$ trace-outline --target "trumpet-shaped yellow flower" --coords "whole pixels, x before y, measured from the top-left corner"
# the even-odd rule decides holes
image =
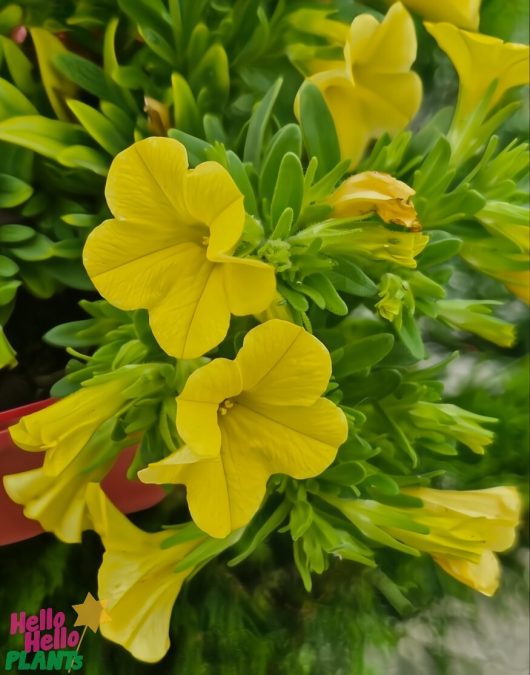
[[[322,343],[298,326],[281,320],[271,320],[253,329],[246,336],[242,347],[234,360],[217,359],[191,374],[177,402],[177,429],[187,446],[138,473],[143,482],[186,484],[190,512],[197,525],[211,536],[222,537],[247,524],[257,510],[265,494],[267,480],[273,473],[284,473],[300,480],[318,475],[334,460],[338,447],[347,439],[347,423],[344,413],[331,401],[321,397],[327,386],[331,373],[331,357]]]
[[[361,216],[376,212],[385,222],[403,226],[414,231],[422,230],[418,221],[415,207],[410,201],[415,192],[411,187],[388,174],[374,171],[368,171],[351,176],[344,181],[326,201],[333,207],[332,216],[338,218]]]
[[[357,165],[370,140],[386,133],[395,133],[407,126],[419,109],[422,96],[422,86],[419,76],[409,70],[416,57],[416,37],[413,20],[400,2],[391,7],[383,21],[379,23],[372,15],[362,14],[353,20],[348,38],[344,47],[344,62],[331,61],[326,69],[312,75],[309,80],[319,88],[332,115],[336,129],[342,157],[350,159],[353,166]],[[299,103],[295,101],[295,114],[299,115]]]
[[[493,82],[497,82],[488,105],[493,108],[501,99],[507,90],[520,85],[529,84],[529,47],[521,44],[506,43],[498,38],[464,31],[448,23],[425,23],[427,30],[436,40],[441,49],[446,53],[452,62],[459,76],[460,84],[456,118],[459,124],[463,124],[484,98]]]
[[[147,382],[151,373],[156,377],[157,366],[142,365],[124,367],[114,372],[100,383],[96,380],[50,406],[24,417],[9,430],[12,439],[17,446],[29,452],[46,452],[43,468],[46,475],[58,475],[81,451],[93,435],[105,421],[111,418],[123,408],[127,400],[127,388],[142,378]]]
[[[110,622],[101,625],[102,635],[126,648],[137,659],[147,662],[158,662],[166,653],[170,645],[168,632],[171,613],[175,601],[185,580],[193,570],[193,566],[179,574],[173,570],[198,544],[204,541],[204,537],[195,538],[165,549],[160,546],[175,530],[152,533],[147,533],[134,526],[110,501],[98,486],[92,485],[87,493],[87,500],[94,529],[101,537],[105,550],[98,576],[98,595],[108,601],[106,609],[111,618]]]
[[[411,518],[429,528],[429,534],[422,534],[390,527],[389,532],[399,540],[429,554],[445,571],[463,583],[488,596],[493,595],[499,586],[500,568],[495,552],[505,551],[513,545],[520,516],[521,504],[517,490],[512,487],[498,487],[474,491],[449,491],[419,487],[402,490],[407,494],[423,500],[423,507],[418,509],[404,509]]]
[[[480,12],[481,0],[444,0],[440,2],[439,0],[402,0],[404,5],[416,13],[428,20],[438,22],[447,22],[462,28],[474,31],[478,30],[480,19]]]
[[[4,476],[5,491],[14,502],[24,507],[24,515],[30,519],[37,520],[45,530],[51,532],[61,540],[68,543],[76,543],[81,541],[83,531],[91,526],[86,504],[87,489],[90,483],[100,481],[110,468],[112,461],[106,462],[87,472],[87,467],[95,458],[90,452],[84,451],[79,454],[65,469],[53,476],[49,475],[41,468]]]
[[[219,344],[227,334],[231,314],[243,315],[261,312],[269,306],[275,294],[275,275],[272,267],[258,260],[238,258],[231,256],[241,237],[245,220],[243,196],[226,170],[217,162],[206,162],[188,171],[187,153],[182,143],[168,138],[148,138],[135,144],[118,155],[111,165],[106,186],[106,199],[115,219],[105,221],[89,235],[84,251],[84,264],[96,288],[109,302],[122,309],[148,308],[151,327],[161,347],[170,354],[182,358],[196,358]]]

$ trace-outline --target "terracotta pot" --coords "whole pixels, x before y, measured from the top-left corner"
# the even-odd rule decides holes
[[[38,522],[25,517],[21,506],[11,501],[3,488],[3,476],[40,467],[43,461],[43,453],[26,452],[18,448],[12,441],[7,428],[13,425],[23,416],[32,413],[53,403],[53,398],[17,408],[0,413],[0,545],[5,545],[33,537],[43,532]],[[102,482],[102,487],[116,506],[125,513],[131,513],[151,507],[161,501],[165,493],[159,486],[144,484],[138,481],[127,480],[126,473],[134,455],[135,448],[131,447],[123,451],[110,472]]]

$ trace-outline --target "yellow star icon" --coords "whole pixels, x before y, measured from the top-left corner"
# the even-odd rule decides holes
[[[111,618],[105,610],[107,603],[105,600],[96,600],[89,591],[82,604],[74,605],[72,606],[78,615],[74,625],[74,627],[79,626],[89,626],[93,632],[96,632],[100,624],[109,622]]]

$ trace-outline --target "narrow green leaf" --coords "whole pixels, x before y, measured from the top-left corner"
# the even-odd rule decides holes
[[[23,181],[15,177],[1,173],[0,176],[0,208],[11,208],[19,205],[25,202],[33,194],[33,188]]]
[[[129,145],[129,141],[122,134],[104,115],[88,105],[79,101],[72,100],[68,100],[67,104],[69,108],[75,115],[85,129],[100,146],[112,156],[114,156]]]
[[[318,88],[310,82],[305,82],[300,91],[300,122],[302,133],[308,156],[311,157],[315,156],[318,160],[318,166],[315,177],[320,178],[332,170],[340,161],[340,148],[332,116]]]
[[[276,99],[282,86],[283,80],[280,78],[275,82],[261,101],[251,116],[246,138],[244,149],[244,161],[252,163],[258,171],[263,149],[263,143],[267,126],[269,122]]]
[[[281,162],[284,156],[289,152],[294,153],[298,158],[301,155],[302,137],[299,126],[295,124],[287,124],[278,131],[273,137],[265,154],[259,180],[259,191],[261,199],[267,199],[270,203],[273,195]]]
[[[274,226],[286,208],[291,208],[293,212],[293,224],[296,224],[302,205],[304,194],[304,176],[302,166],[298,157],[293,152],[288,152],[283,158],[280,165],[271,205],[271,221]]]
[[[386,333],[381,333],[376,335],[370,336],[349,342],[348,344],[341,348],[332,352],[333,371],[336,378],[341,379],[367,368],[371,368],[378,363],[390,353],[394,344],[394,338],[392,334]]]

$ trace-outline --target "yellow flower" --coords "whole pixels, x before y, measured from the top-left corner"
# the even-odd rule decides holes
[[[521,503],[516,488],[503,486],[474,491],[459,491],[439,490],[421,487],[404,489],[403,493],[422,499],[423,505],[420,509],[402,509],[414,520],[429,528],[429,535],[395,528],[385,528],[397,539],[428,554],[448,573],[463,583],[488,596],[493,595],[499,586],[500,568],[495,552],[505,551],[513,545],[520,517]]]
[[[421,80],[417,74],[409,71],[416,56],[416,37],[413,20],[400,2],[391,7],[383,21],[379,23],[372,15],[363,14],[355,18],[351,24],[349,36],[344,47],[344,62],[330,62],[326,69],[311,76],[308,80],[318,87],[324,98],[334,120],[342,157],[350,159],[353,167],[358,164],[370,140],[386,133],[395,133],[407,126],[419,109],[422,96]],[[299,116],[298,98],[295,102],[295,114]]]
[[[501,99],[507,90],[529,82],[529,47],[521,44],[506,43],[497,38],[461,30],[448,23],[425,23],[427,30],[436,40],[439,46],[450,58],[459,76],[460,83],[456,117],[459,124],[463,124],[469,116],[483,100],[493,82],[497,82],[487,107],[493,108]]]
[[[480,19],[480,10],[481,0],[402,0],[404,5],[418,14],[429,20],[439,22],[447,22],[469,30],[478,30]]]
[[[196,524],[211,536],[222,537],[247,524],[258,509],[265,494],[267,480],[273,473],[284,473],[300,480],[318,475],[334,460],[338,447],[347,439],[347,423],[344,413],[331,401],[321,397],[327,386],[331,373],[331,357],[322,343],[298,326],[281,320],[272,320],[253,329],[246,336],[242,347],[234,360],[217,359],[191,374],[177,402],[177,429],[187,446],[138,473],[143,482],[186,484],[190,512]]]
[[[78,455],[101,425],[120,411],[126,403],[128,387],[153,370],[148,366],[122,367],[100,383],[96,379],[86,386],[50,406],[24,417],[9,430],[12,439],[17,446],[29,452],[46,452],[43,468],[45,475],[56,476]]]
[[[61,540],[67,543],[76,543],[81,541],[83,531],[91,526],[86,505],[87,486],[92,482],[97,482],[103,478],[110,468],[112,461],[104,463],[87,472],[87,467],[96,458],[87,449],[78,455],[66,468],[52,477],[41,468],[4,476],[5,491],[14,502],[24,507],[24,515],[30,519],[37,520],[45,530],[51,532]]]
[[[107,202],[115,218],[104,222],[89,235],[84,251],[84,264],[96,288],[109,302],[122,309],[148,308],[151,328],[162,348],[171,355],[188,359],[200,356],[220,343],[227,334],[231,314],[246,315],[264,311],[270,304],[275,294],[275,275],[272,267],[258,260],[237,258],[232,255],[242,235],[245,217],[242,195],[226,170],[217,162],[206,162],[188,171],[187,153],[182,143],[168,138],[148,138],[135,144],[118,155],[111,164],[106,187]]]
[[[410,201],[415,192],[412,188],[388,174],[374,171],[368,171],[351,176],[344,181],[326,201],[333,207],[332,216],[338,218],[361,216],[376,212],[385,222],[403,226],[413,231],[421,230],[421,226],[417,219],[417,214],[414,206]]]
[[[137,659],[147,662],[158,662],[169,649],[170,643],[168,633],[171,612],[182,585],[194,568],[178,573],[173,570],[205,537],[195,538],[165,549],[160,546],[175,530],[147,533],[134,526],[110,501],[98,486],[91,485],[87,493],[87,500],[94,528],[101,537],[105,550],[98,576],[98,596],[108,601],[106,609],[111,618],[110,622],[100,625],[102,636],[123,646]]]

